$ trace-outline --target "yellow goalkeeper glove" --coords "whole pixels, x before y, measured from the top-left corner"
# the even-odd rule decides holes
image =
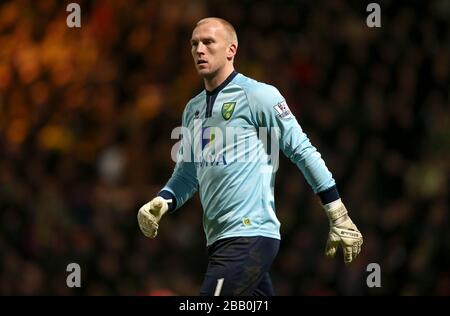
[[[335,256],[338,246],[341,245],[344,256],[344,262],[347,264],[353,261],[361,251],[361,247],[363,243],[363,237],[348,215],[346,208],[340,199],[323,206],[330,221],[330,229],[325,251],[325,256],[332,258]]]
[[[157,196],[149,202],[141,207],[139,210],[137,217],[140,229],[145,236],[151,238],[155,238],[157,235],[159,224],[158,224],[162,216],[167,212],[168,208],[168,203],[172,203],[171,199],[167,200],[159,196]]]

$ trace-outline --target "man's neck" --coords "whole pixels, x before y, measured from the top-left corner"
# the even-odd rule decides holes
[[[204,78],[204,82],[205,88],[207,91],[211,92],[215,89],[227,79],[230,74],[234,71],[234,67],[232,65],[231,67],[227,67],[227,69],[224,69],[216,74],[216,75],[210,78]]]

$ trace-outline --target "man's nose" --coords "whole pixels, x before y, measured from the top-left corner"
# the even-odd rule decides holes
[[[205,46],[203,43],[199,42],[197,46],[196,53],[199,54],[204,54],[204,50]]]

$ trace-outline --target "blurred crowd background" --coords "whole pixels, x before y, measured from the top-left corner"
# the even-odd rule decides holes
[[[335,176],[343,201],[365,238],[362,253],[352,265],[344,266],[341,252],[334,261],[323,256],[329,225],[316,197],[297,168],[282,155],[276,182],[276,210],[282,225],[282,245],[271,272],[277,295],[450,295],[449,171],[450,153],[450,124],[449,111],[450,1],[378,1],[381,7],[381,29],[366,26],[366,4],[359,1],[236,1],[118,0],[74,1],[81,5],[81,28],[66,27],[66,1],[49,0],[0,2],[0,295],[198,295],[207,261],[201,207],[197,195],[176,213],[163,219],[157,239],[146,239],[141,233],[136,221],[137,210],[161,189],[173,171],[171,130],[179,125],[186,102],[203,89],[191,59],[189,41],[194,24],[205,16],[220,16],[235,25],[240,42],[236,63],[238,72],[276,86],[287,99],[289,106]],[[66,266],[73,261],[81,265],[81,288],[66,287]],[[381,268],[381,288],[367,288],[367,264],[378,263]]]

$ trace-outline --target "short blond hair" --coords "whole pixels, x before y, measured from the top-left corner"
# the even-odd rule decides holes
[[[238,40],[236,31],[232,24],[227,21],[224,19],[216,17],[207,17],[197,22],[196,26],[198,26],[204,23],[211,21],[216,21],[223,25],[229,36],[230,40],[230,41],[238,45]]]

